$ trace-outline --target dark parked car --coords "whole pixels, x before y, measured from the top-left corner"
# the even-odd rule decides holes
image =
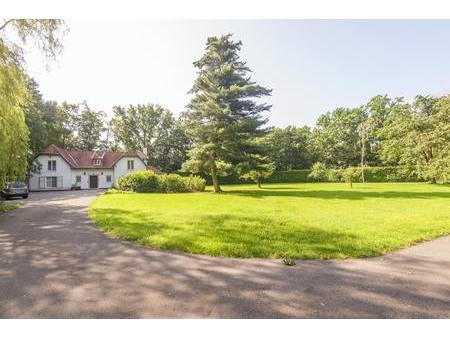
[[[28,198],[29,191],[27,186],[25,183],[19,182],[13,182],[11,183],[6,183],[5,189],[1,192],[2,197],[3,197],[8,200],[9,199],[13,197],[17,197]]]

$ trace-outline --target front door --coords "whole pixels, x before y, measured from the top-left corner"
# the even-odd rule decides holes
[[[98,187],[98,176],[96,175],[93,175],[89,176],[89,188],[92,189],[97,189]]]

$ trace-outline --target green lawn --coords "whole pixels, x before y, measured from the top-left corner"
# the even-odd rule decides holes
[[[20,204],[12,204],[0,203],[0,213],[9,211],[20,207]]]
[[[204,193],[170,194],[113,194],[99,196],[90,208],[90,215],[101,228],[114,236],[152,247],[218,256],[241,257],[253,257],[332,258],[360,257],[378,255],[425,240],[450,233],[450,186],[415,183],[357,184],[351,190],[347,184],[331,183],[313,184],[266,184],[262,190],[252,185],[223,186],[225,192],[221,194]]]

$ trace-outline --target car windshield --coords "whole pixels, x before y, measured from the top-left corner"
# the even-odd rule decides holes
[[[13,184],[13,188],[26,188],[26,185],[23,183],[18,182],[14,182]]]

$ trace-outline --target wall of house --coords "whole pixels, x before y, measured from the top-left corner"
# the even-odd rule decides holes
[[[122,157],[116,164],[114,168],[114,183],[117,183],[118,179],[123,176],[136,171],[145,171],[146,169],[145,163],[139,158],[137,157]],[[134,169],[129,171],[128,166],[128,160],[134,160]]]
[[[110,188],[114,181],[114,171],[111,169],[92,168],[94,169],[72,169],[71,177],[71,181],[73,185],[77,185],[82,189],[89,189],[89,176],[94,175],[98,176],[98,188],[103,189]],[[76,180],[76,176],[81,176],[81,182],[77,183]],[[111,176],[111,182],[107,182],[107,175]]]
[[[39,155],[35,162],[38,161],[42,166],[39,173],[30,173],[29,188],[31,191],[42,190],[67,190],[71,188],[71,168],[67,162],[59,155]],[[55,177],[54,176],[61,178],[57,182],[61,184],[56,188],[51,188],[46,186],[46,178],[47,176]],[[48,170],[48,160],[56,160],[56,171]],[[39,187],[39,177],[44,177],[44,187]]]
[[[36,160],[42,165],[39,173],[30,173],[30,191],[47,190],[70,190],[74,184],[83,189],[89,189],[89,176],[94,175],[98,175],[98,188],[103,189],[110,188],[113,184],[117,182],[120,177],[136,171],[145,171],[146,167],[144,163],[140,158],[134,157],[123,157],[115,164],[114,169],[88,168],[90,169],[72,169],[66,161],[59,155],[39,155]],[[59,186],[55,188],[47,187],[46,184],[46,177],[50,176],[53,177],[55,176],[60,178],[58,180]],[[56,171],[48,170],[48,160],[56,160]],[[134,160],[134,170],[128,170],[127,160]],[[44,177],[44,187],[40,187],[39,182],[40,177]],[[81,182],[76,182],[77,176],[81,176]],[[107,176],[111,175],[111,182],[107,182]]]

